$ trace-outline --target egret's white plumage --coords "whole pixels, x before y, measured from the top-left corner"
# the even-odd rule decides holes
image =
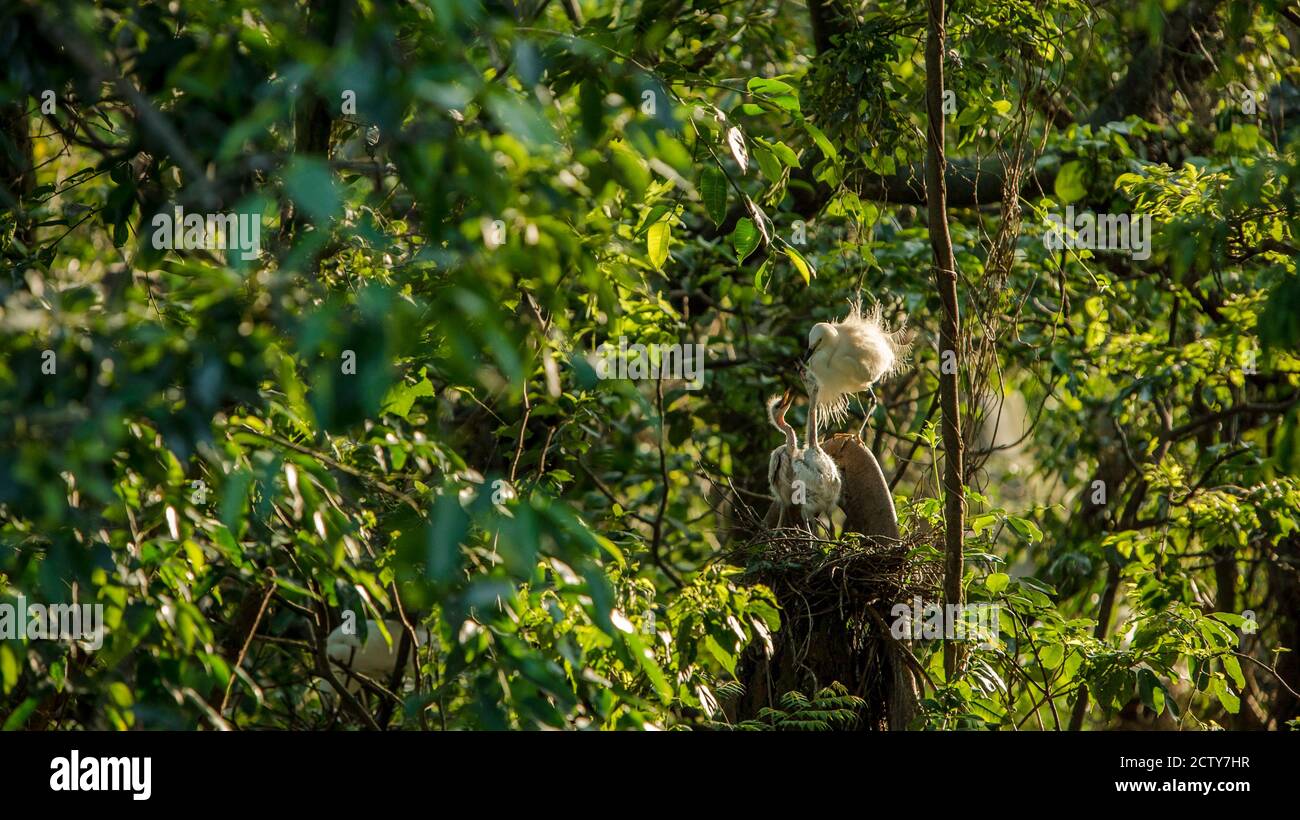
[[[367,632],[364,642],[354,629],[350,630],[341,625],[330,633],[326,642],[326,654],[334,664],[343,670],[367,676],[386,684],[397,663],[403,625],[398,621],[385,618],[384,625],[392,639],[391,646],[385,639],[376,620],[367,620]],[[415,631],[415,642],[418,647],[428,643],[428,629],[416,626]],[[408,653],[408,662],[412,671],[416,667],[416,654],[414,645]],[[349,688],[355,689],[360,685],[355,679],[349,679]]]
[[[801,507],[803,517],[810,529],[824,516],[827,531],[831,531],[831,517],[839,501],[842,489],[842,480],[835,462],[820,446],[818,431],[817,409],[820,396],[821,388],[814,374],[809,370],[804,370],[804,380],[808,389],[809,403],[805,448],[793,458],[793,472],[796,481],[802,482],[803,496]]]
[[[784,418],[793,400],[793,393],[788,389],[783,396],[773,396],[768,401],[767,410],[770,423],[785,435],[785,443],[773,450],[769,460],[769,484],[773,495],[781,506],[783,519],[786,510],[793,506],[792,494],[792,483],[794,479],[793,460],[800,452],[797,437],[793,428]]]
[[[810,331],[808,340],[809,352],[807,363],[818,383],[817,413],[824,419],[840,420],[846,416],[849,395],[871,390],[872,386],[901,367],[909,346],[905,325],[891,331],[884,326],[879,303],[865,316],[859,299],[854,299],[848,316],[837,322],[816,324]]]

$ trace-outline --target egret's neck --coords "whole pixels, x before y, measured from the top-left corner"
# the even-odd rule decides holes
[[[815,449],[819,449],[817,424],[817,398],[819,390],[817,385],[814,383],[809,386],[809,403],[807,420],[806,425],[806,440],[808,447]]]
[[[786,445],[792,456],[798,448],[797,436],[793,427],[784,419],[784,410],[777,418],[779,428],[784,432],[786,440]]]

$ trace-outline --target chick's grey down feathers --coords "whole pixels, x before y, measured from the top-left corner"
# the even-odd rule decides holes
[[[831,517],[838,504],[842,490],[842,480],[835,462],[822,448],[819,440],[816,408],[820,386],[811,371],[805,370],[803,374],[809,397],[809,409],[806,431],[805,447],[793,457],[793,472],[797,487],[802,489],[802,498],[795,492],[793,500],[800,505],[803,518],[810,529],[823,520],[828,533],[831,529]]]
[[[773,450],[770,455],[768,472],[769,484],[772,494],[781,506],[783,511],[795,505],[791,496],[794,477],[793,466],[793,459],[799,452],[798,441],[794,430],[784,417],[793,400],[792,393],[787,390],[784,396],[773,396],[767,403],[768,419],[773,426],[785,435],[785,443]]]

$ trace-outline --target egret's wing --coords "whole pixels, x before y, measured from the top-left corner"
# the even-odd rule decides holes
[[[851,393],[863,390],[875,383],[893,368],[895,359],[894,348],[882,330],[873,324],[865,323],[848,327],[841,336],[842,346],[837,346],[837,359],[844,359],[845,363],[840,365],[847,373],[851,372],[857,383]]]

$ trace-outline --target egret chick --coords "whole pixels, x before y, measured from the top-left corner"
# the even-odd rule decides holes
[[[802,483],[795,487],[802,490],[802,499],[795,493],[794,501],[801,504],[802,514],[811,534],[816,523],[825,515],[825,528],[828,535],[832,534],[831,516],[838,504],[842,489],[842,479],[834,460],[820,447],[817,412],[822,388],[811,370],[805,368],[802,373],[809,397],[809,408],[806,429],[806,447],[793,458],[793,469],[795,480]]]
[[[768,474],[771,491],[781,508],[781,517],[778,521],[783,520],[787,512],[794,504],[791,496],[794,477],[793,460],[800,452],[796,434],[793,428],[785,419],[785,415],[793,401],[793,392],[787,389],[783,396],[772,396],[767,402],[767,412],[770,423],[785,435],[785,443],[773,450],[770,456]]]
[[[816,324],[809,332],[807,365],[818,383],[817,413],[823,418],[838,421],[846,417],[849,396],[864,391],[869,392],[873,405],[875,401],[873,385],[900,368],[910,345],[904,324],[896,330],[888,330],[883,324],[880,304],[876,305],[869,314],[863,315],[860,297],[850,301],[851,310],[845,318],[837,322]]]

